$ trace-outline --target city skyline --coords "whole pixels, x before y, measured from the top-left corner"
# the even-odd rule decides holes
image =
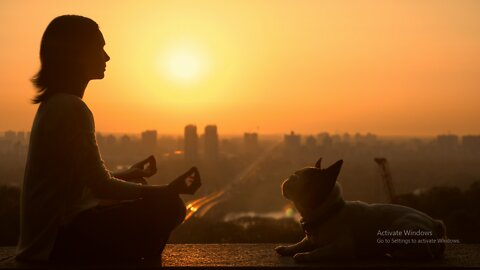
[[[193,124],[189,124],[184,127],[183,134],[163,134],[154,129],[149,129],[136,133],[108,133],[96,131],[97,141],[102,141],[106,138],[110,137],[122,141],[126,140],[129,141],[133,139],[142,142],[144,149],[151,149],[156,148],[157,142],[163,138],[170,138],[183,139],[184,143],[184,149],[189,149],[190,155],[187,159],[195,160],[198,155],[198,145],[201,141],[204,145],[205,150],[211,153],[205,153],[215,159],[218,152],[220,139],[243,138],[244,142],[247,147],[257,144],[259,138],[270,140],[274,139],[283,140],[286,145],[294,145],[298,146],[303,145],[313,147],[317,146],[317,141],[324,141],[325,137],[329,141],[344,142],[348,143],[362,141],[368,141],[372,142],[376,141],[392,139],[406,139],[411,140],[420,139],[435,140],[437,143],[445,145],[474,145],[475,150],[480,144],[480,134],[465,134],[443,133],[428,137],[416,136],[382,136],[371,132],[363,133],[331,133],[324,131],[308,134],[297,133],[293,130],[282,134],[263,134],[256,132],[245,132],[236,135],[218,133],[217,125],[205,125],[203,133],[197,133],[197,126]],[[17,131],[11,130],[0,132],[0,140],[28,142],[30,133],[22,130]]]
[[[463,133],[465,134],[450,132],[440,133],[428,135],[412,135],[408,134],[404,135],[389,135],[373,133],[368,131],[364,133],[358,132],[332,132],[321,130],[311,133],[300,133],[290,129],[284,132],[278,133],[266,133],[246,131],[239,133],[219,133],[218,137],[227,138],[242,137],[248,134],[254,134],[257,136],[272,138],[283,138],[283,136],[293,133],[302,137],[317,136],[324,134],[328,134],[334,136],[338,136],[373,135],[379,138],[387,139],[392,138],[398,138],[413,139],[417,138],[422,139],[431,139],[436,138],[439,136],[449,136],[451,135],[459,137],[472,136],[480,136],[478,133]],[[162,133],[155,129],[144,129],[139,131],[125,132],[114,132],[96,131],[96,135],[106,136],[111,135],[118,137],[126,135],[138,139],[142,139],[142,134],[145,132],[154,131],[158,137],[184,137],[184,132],[170,133]],[[30,130],[19,130],[7,129],[5,130],[0,130],[0,138],[5,136],[5,134],[11,132],[24,134],[24,136],[30,135]],[[206,133],[200,133],[199,136],[204,136]],[[190,124],[188,125],[197,126]]]
[[[301,133],[291,129],[289,129],[284,132],[274,133],[264,133],[252,131],[244,131],[240,133],[225,133],[221,132],[217,135],[222,138],[239,137],[244,137],[246,134],[271,138],[277,137],[278,138],[283,138],[283,136],[291,134],[299,135],[304,137],[313,136],[320,136],[323,134],[328,134],[334,136],[338,136],[373,135],[379,138],[402,138],[409,139],[420,138],[429,139],[436,138],[439,136],[450,136],[450,135],[459,137],[480,136],[479,133],[463,133],[447,132],[428,135],[417,135],[413,134],[397,135],[388,135],[375,133],[367,131],[368,132],[331,132],[324,130],[318,130],[317,132],[309,133]],[[109,132],[98,130],[96,132],[97,136],[99,135],[106,136],[110,135],[117,136],[122,136],[126,135],[135,138],[140,139],[147,133],[154,132],[157,137],[185,137],[185,130],[174,133],[163,133],[156,129],[143,129],[139,131],[125,132]],[[4,130],[0,130],[0,138],[8,133],[23,134],[20,136],[26,136],[30,134],[30,130],[21,130],[8,129]],[[188,126],[200,127],[218,126],[215,124],[208,124],[204,126],[198,126],[194,124],[187,124],[184,128]],[[204,136],[205,132],[199,134],[200,136]]]

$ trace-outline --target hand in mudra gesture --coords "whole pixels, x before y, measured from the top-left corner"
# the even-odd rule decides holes
[[[147,178],[152,176],[157,172],[156,161],[155,157],[152,155],[147,158],[131,166],[129,170],[131,178],[140,178],[147,177]]]
[[[192,167],[187,171],[186,172],[175,179],[169,184],[168,185],[173,191],[179,194],[194,194],[198,189],[201,185],[201,180],[199,172],[197,168],[196,167]]]

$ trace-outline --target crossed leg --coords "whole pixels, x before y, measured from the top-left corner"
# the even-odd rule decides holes
[[[160,260],[162,252],[172,230],[184,220],[186,212],[185,205],[178,195],[173,194],[161,198],[149,199],[141,199],[133,201],[125,202],[110,206],[101,206],[86,210],[60,229],[56,242],[50,257],[51,261],[73,261],[82,262],[99,261],[108,262],[135,261],[143,259],[154,260]]]

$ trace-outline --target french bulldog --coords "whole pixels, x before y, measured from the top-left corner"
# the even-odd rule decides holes
[[[442,221],[433,219],[426,214],[411,208],[399,205],[389,204],[369,204],[359,201],[345,201],[342,196],[342,190],[340,184],[336,181],[344,161],[338,161],[326,169],[321,169],[321,158],[313,167],[308,167],[297,171],[282,183],[282,193],[285,198],[292,201],[302,218],[301,224],[306,235],[300,242],[287,246],[279,246],[274,249],[282,256],[292,256],[296,262],[316,262],[329,259],[364,259],[383,258],[406,259],[434,259],[442,257],[445,249],[446,230]]]

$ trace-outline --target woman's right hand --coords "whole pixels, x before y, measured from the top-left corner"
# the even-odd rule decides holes
[[[201,181],[200,174],[197,168],[193,167],[172,181],[168,186],[172,191],[177,193],[180,194],[194,194],[198,189],[201,185]]]

